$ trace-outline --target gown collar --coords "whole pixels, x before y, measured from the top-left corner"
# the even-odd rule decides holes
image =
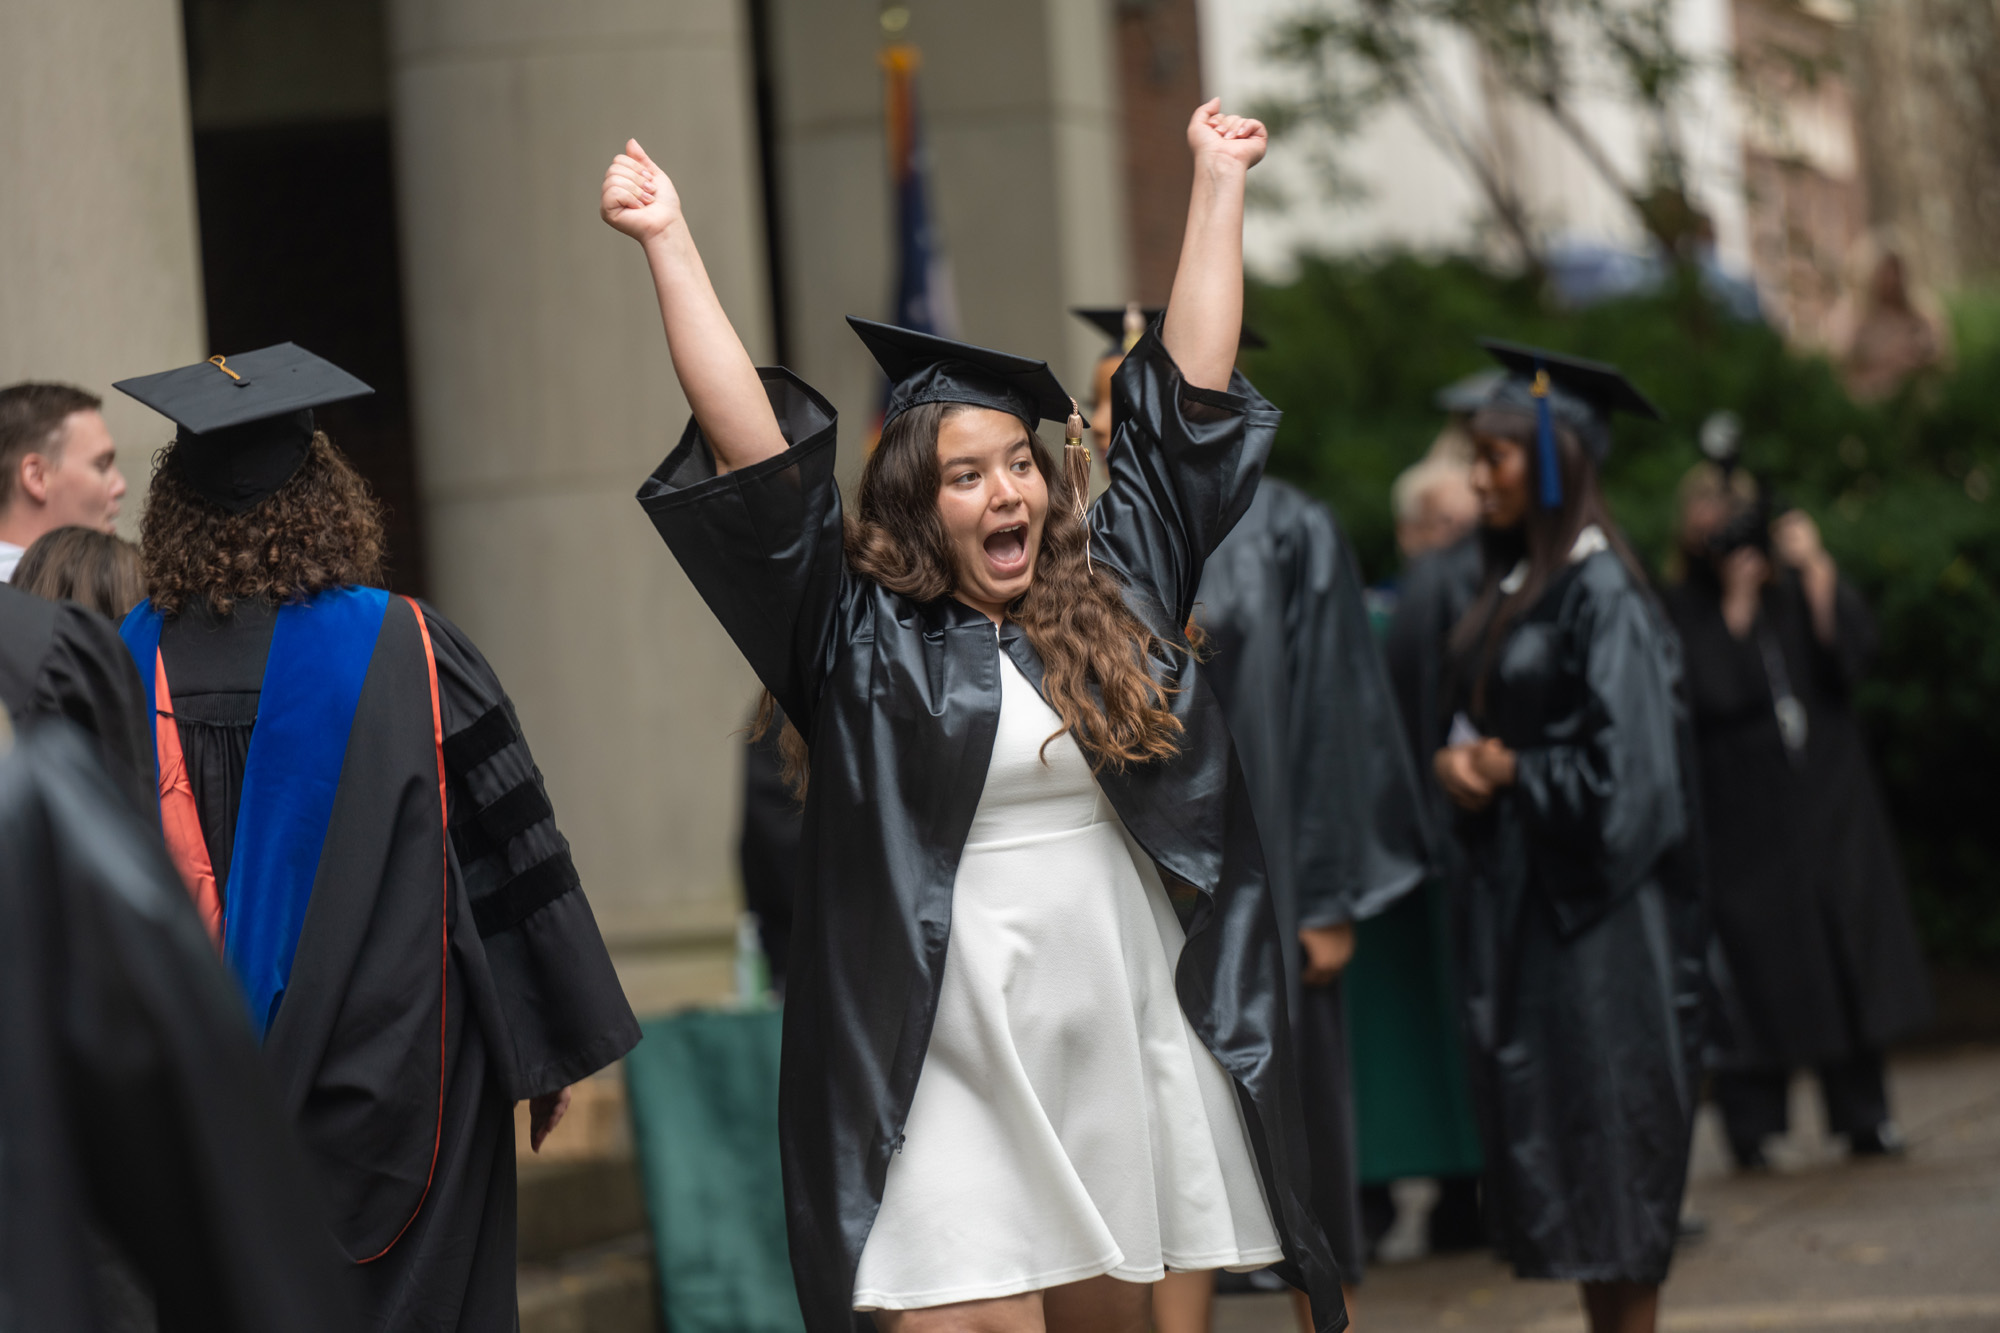
[[[1609,542],[1600,526],[1590,523],[1579,532],[1568,555],[1568,563],[1575,564],[1600,551],[1609,549]],[[1519,591],[1529,576],[1529,562],[1524,556],[1499,583],[1501,594],[1510,596]]]

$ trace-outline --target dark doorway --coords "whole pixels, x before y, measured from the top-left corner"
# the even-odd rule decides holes
[[[374,396],[324,409],[319,422],[370,483],[387,509],[391,588],[420,594],[425,567],[410,418],[388,95],[388,64],[382,0],[184,0],[200,243],[210,352],[232,354],[289,340],[335,362],[375,387]]]

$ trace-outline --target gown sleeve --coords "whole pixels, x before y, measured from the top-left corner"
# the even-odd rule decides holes
[[[1584,676],[1579,707],[1543,731],[1544,742],[1516,750],[1518,808],[1529,836],[1530,855],[1566,929],[1576,929],[1644,880],[1665,852],[1685,839],[1689,817],[1682,799],[1675,715],[1676,670],[1671,646],[1656,616],[1610,555],[1598,555],[1583,572],[1571,634]]]
[[[1124,576],[1128,592],[1153,601],[1176,632],[1185,625],[1195,605],[1204,563],[1252,503],[1281,415],[1236,371],[1226,393],[1188,385],[1153,328],[1126,356],[1113,380],[1114,437],[1108,457],[1109,486],[1091,510],[1093,552]]]
[[[1299,921],[1305,927],[1330,926],[1374,916],[1423,882],[1429,859],[1418,788],[1388,678],[1367,616],[1357,561],[1329,510],[1300,496],[1294,532],[1287,632],[1294,673],[1292,734],[1305,742],[1297,746],[1293,791],[1299,840]]]
[[[153,728],[146,707],[146,697],[132,657],[111,622],[80,605],[58,603],[53,640],[39,678],[34,708],[40,714],[66,717],[93,736],[106,770],[122,793],[150,820],[158,821],[158,802]]]
[[[478,649],[449,620],[424,607],[437,665],[452,844],[500,1013],[503,1079],[513,1100],[551,1093],[613,1062],[638,1042],[639,1032],[584,893],[542,779],[505,691]]]
[[[692,583],[799,732],[810,740],[819,692],[840,642],[837,627],[852,582],[845,563],[840,494],[834,478],[837,414],[824,398],[783,368],[759,370],[788,449],[749,467],[718,474],[710,444],[692,418],[676,447],[639,489],[637,498]]]

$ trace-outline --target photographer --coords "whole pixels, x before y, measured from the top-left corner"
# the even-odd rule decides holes
[[[1929,1019],[1928,987],[1893,843],[1851,700],[1874,642],[1872,625],[1857,592],[1842,581],[1811,517],[1799,509],[1778,513],[1748,472],[1707,460],[1688,473],[1681,486],[1680,543],[1686,578],[1663,598],[1683,640],[1687,686],[1695,721],[1716,931],[1727,973],[1721,988],[1733,997],[1714,1086],[1736,1163],[1742,1169],[1763,1169],[1765,1138],[1786,1130],[1789,1073],[1806,1066],[1817,1072],[1830,1128],[1858,1155],[1893,1155],[1902,1145],[1888,1106],[1882,1052],[1891,1042],[1922,1027]]]

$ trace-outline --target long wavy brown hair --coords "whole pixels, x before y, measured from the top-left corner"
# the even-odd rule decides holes
[[[1125,605],[1115,576],[1087,558],[1088,530],[1080,500],[1088,472],[1057,466],[1039,442],[1030,451],[1048,489],[1048,505],[1030,587],[1006,608],[1008,617],[1019,624],[1044,666],[1043,695],[1064,724],[1047,742],[1069,732],[1098,772],[1165,759],[1177,752],[1181,724],[1167,707],[1169,691],[1146,668],[1150,655],[1188,650],[1154,636]],[[844,535],[847,562],[856,573],[917,603],[951,596],[958,580],[938,510],[940,475],[936,444],[944,422],[966,407],[960,404],[928,403],[909,409],[890,422],[864,470]],[[788,722],[779,742],[786,776],[802,795],[806,770],[805,744]],[[760,736],[773,720],[774,710],[767,695],[752,731]]]
[[[170,617],[203,600],[219,615],[227,615],[239,600],[290,602],[343,585],[382,586],[385,548],[381,506],[362,477],[322,432],[315,432],[306,461],[279,490],[242,514],[233,514],[199,494],[181,476],[175,443],[160,452],[142,524],[141,559],[149,594],[160,614]]]

